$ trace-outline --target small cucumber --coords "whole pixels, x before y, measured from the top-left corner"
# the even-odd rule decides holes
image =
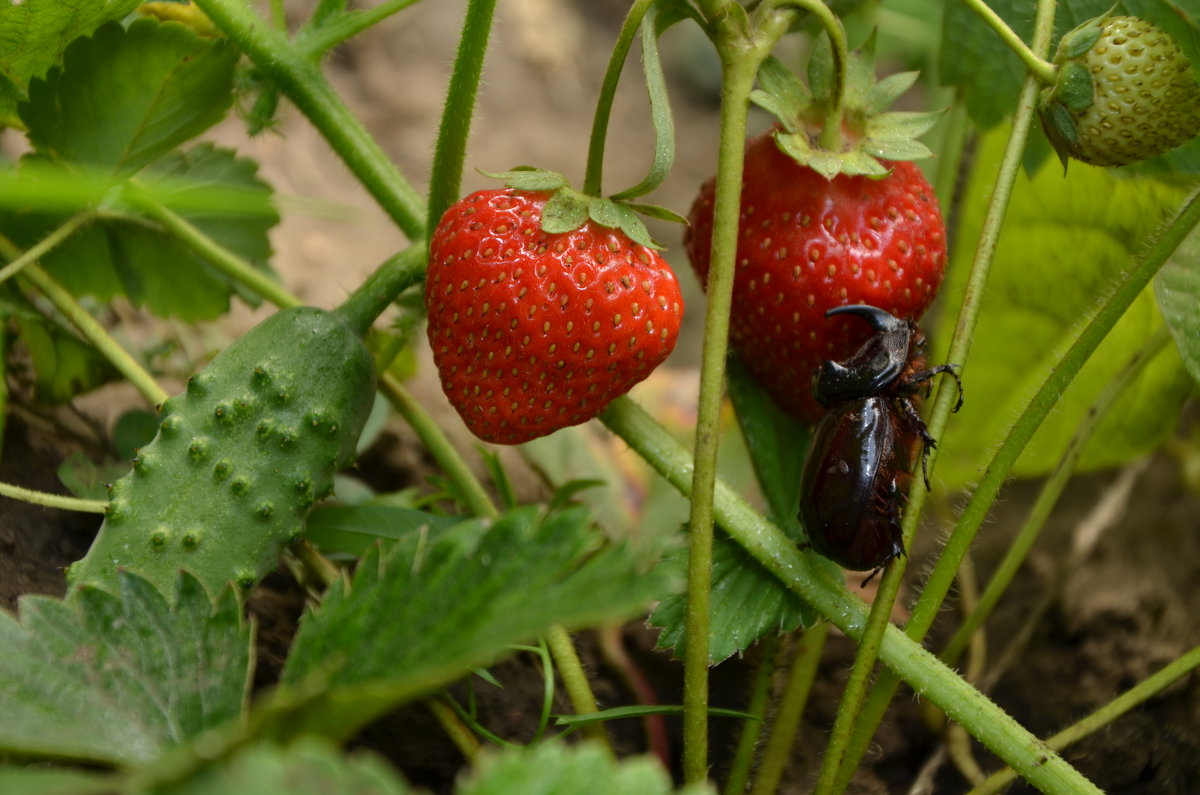
[[[85,585],[117,590],[119,568],[150,579],[164,594],[173,594],[178,571],[187,568],[215,598],[230,580],[246,591],[275,566],[284,545],[301,537],[304,522],[313,504],[332,492],[332,475],[350,460],[374,399],[375,373],[372,358],[360,338],[339,315],[307,306],[277,312],[227,347],[202,371],[189,378],[186,390],[162,405],[160,428],[154,440],[139,451],[131,471],[112,486],[105,519],[88,555],[70,567],[68,578],[74,589]]]

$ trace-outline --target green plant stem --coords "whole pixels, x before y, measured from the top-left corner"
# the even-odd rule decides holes
[[[413,241],[409,247],[388,259],[380,266],[334,310],[347,324],[361,336],[365,335],[379,315],[393,302],[400,293],[425,279],[426,249],[423,240]]]
[[[548,632],[545,639],[553,657],[569,699],[576,714],[581,715],[591,715],[599,711],[593,692],[569,633],[561,627],[555,627]],[[581,729],[585,736],[598,742],[615,758],[615,754],[609,741],[602,721],[584,723]]]
[[[636,0],[630,8],[624,20],[611,54],[601,87],[590,136],[582,192],[587,195],[601,196],[604,156],[608,126],[613,102],[623,67],[646,10],[658,0]]]
[[[283,0],[270,0],[271,23],[278,29],[282,31],[286,31],[286,17],[285,10],[283,6]]]
[[[1200,645],[1188,652],[1085,718],[1051,737],[1046,741],[1048,746],[1058,751],[1110,724],[1122,715],[1153,697],[1183,676],[1200,666]],[[987,795],[1003,791],[1017,776],[1011,768],[1006,768],[989,777],[980,785],[970,791],[970,795]]]
[[[466,760],[471,761],[475,758],[480,749],[480,744],[477,738],[461,720],[452,708],[439,698],[435,697],[424,700],[424,704]]]
[[[471,122],[490,33],[496,0],[468,0],[458,48],[441,118],[430,178],[427,237],[431,239],[434,230],[446,209],[458,199]]]
[[[50,301],[52,305],[70,321],[87,341],[91,343],[137,390],[148,402],[157,407],[166,401],[169,395],[137,361],[114,340],[111,336],[87,311],[83,309],[72,295],[38,265],[28,265],[22,275]]]
[[[920,697],[928,698],[1035,786],[1047,793],[1098,793],[1098,789],[996,705],[896,627],[888,626],[880,647],[880,659],[910,685]],[[854,641],[862,638],[868,608],[846,590],[844,583],[823,573],[823,567],[811,565],[811,553],[802,554],[784,532],[758,513],[734,490],[718,479],[714,494],[714,517],[724,530],[768,571]],[[656,421],[627,397],[613,402],[601,416],[602,422],[647,461],[669,483],[688,497],[693,479],[692,456]]]
[[[829,626],[827,622],[821,622],[806,630],[800,635],[794,654],[785,689],[779,701],[778,710],[761,760],[752,791],[752,795],[773,795],[779,791],[779,786],[786,765],[792,756],[792,750],[801,718],[817,672]]]
[[[1021,60],[1038,82],[1044,85],[1052,84],[1056,78],[1057,70],[1053,64],[1039,56],[1037,52],[1045,52],[1043,48],[1027,46],[1005,21],[982,0],[962,0],[964,4],[982,18],[998,35],[1001,39]]]
[[[841,152],[843,147],[842,127],[847,64],[849,55],[849,50],[845,30],[841,22],[821,0],[785,0],[787,5],[791,5],[809,12],[816,18],[827,35],[831,44],[833,71],[831,78],[833,89],[821,132],[819,143],[821,149],[831,152]]]
[[[196,5],[248,56],[258,69],[281,89],[313,124],[351,171],[411,240],[423,238],[425,229],[425,212],[424,203],[380,147],[321,74],[319,67],[281,32],[268,25],[242,0],[196,0]]]
[[[742,795],[746,789],[760,736],[764,725],[774,672],[780,663],[779,657],[781,646],[779,633],[768,633],[762,640],[751,689],[751,694],[746,712],[754,718],[743,721],[739,739],[725,784],[724,795]]]
[[[690,517],[684,664],[684,726],[683,773],[685,782],[693,784],[708,780],[708,687],[713,515],[713,494],[719,438],[719,416],[723,397],[730,312],[740,210],[744,152],[749,97],[759,66],[786,29],[792,13],[765,9],[749,31],[742,25],[744,18],[732,13],[717,18],[716,43],[722,66],[722,95],[710,273],[706,284],[707,303],[701,365]]]
[[[978,603],[958,628],[940,656],[948,665],[955,665],[976,631],[989,616],[1023,564],[1067,484],[1074,473],[1082,451],[1099,425],[1108,415],[1126,389],[1167,344],[1171,338],[1169,328],[1164,324],[1113,378],[1085,414],[1052,473],[1045,481],[1019,532],[1009,547],[1004,558],[994,572]]]
[[[386,0],[377,6],[345,12],[315,29],[306,27],[297,37],[296,47],[309,58],[314,60],[343,42],[394,14],[418,2],[418,0]]]
[[[65,241],[71,235],[95,217],[93,211],[87,210],[74,215],[33,246],[23,252],[10,245],[5,245],[3,253],[10,261],[0,271],[0,284],[17,274]]]
[[[9,498],[44,507],[83,512],[104,514],[107,501],[83,499],[37,491],[6,483],[0,482],[0,495]]]
[[[161,224],[194,251],[219,270],[263,297],[273,304],[281,308],[299,305],[300,301],[266,273],[256,268],[246,260],[219,244],[189,221],[143,191],[136,191],[136,204],[149,216]],[[136,188],[137,184],[135,180],[130,183]]]
[[[948,361],[961,366],[966,364],[977,323],[983,295],[1004,219],[1016,180],[1034,114],[1039,85],[1031,75],[1024,84],[1013,120],[1012,129],[983,222],[947,356]],[[865,702],[854,704],[854,714],[843,722],[851,730],[844,746],[839,735],[831,739],[831,746],[838,743],[839,770],[831,790],[840,791],[846,787],[898,685],[897,677],[886,671],[881,673],[872,692]],[[856,657],[852,678],[865,682],[874,665],[875,638],[882,633],[900,589],[907,559],[901,558],[892,561],[884,575],[877,593],[868,635],[869,641]],[[953,555],[946,548],[938,562],[939,580],[927,582],[921,597],[935,613],[949,591],[959,564],[974,536],[973,532]],[[929,415],[928,429],[933,438],[942,439],[957,398],[957,389],[939,387]],[[911,550],[913,536],[927,496],[922,479],[914,477],[902,523],[903,547]],[[1053,30],[1053,0],[1042,0],[1039,4],[1034,37],[1035,45],[1041,52],[1048,48]],[[920,640],[929,627],[911,617],[905,631],[909,637]],[[929,449],[928,464],[930,471],[936,464],[938,450]]]

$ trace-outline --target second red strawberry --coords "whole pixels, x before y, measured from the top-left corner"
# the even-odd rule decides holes
[[[674,347],[684,308],[676,276],[654,249],[632,242],[624,232],[588,221],[569,233],[547,233],[541,230],[541,213],[550,194],[499,189],[476,192],[449,208],[431,239],[426,291],[428,334],[444,392],[473,433],[486,441],[514,445],[593,418],[666,359]]]

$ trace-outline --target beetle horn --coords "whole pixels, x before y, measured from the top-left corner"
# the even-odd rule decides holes
[[[877,307],[864,304],[852,304],[835,307],[826,312],[827,318],[840,314],[849,314],[861,317],[872,325],[873,329],[879,333],[889,333],[908,329],[905,321]]]

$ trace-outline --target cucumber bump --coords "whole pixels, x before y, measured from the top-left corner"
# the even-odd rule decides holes
[[[199,579],[214,599],[230,580],[246,591],[275,566],[283,546],[300,538],[311,506],[331,493],[333,473],[350,461],[373,401],[376,377],[372,358],[357,333],[337,314],[310,307],[297,307],[277,312],[231,344],[188,381],[186,390],[162,405],[160,428],[154,440],[140,450],[129,473],[112,485],[105,519],[88,555],[71,566],[68,575],[72,588],[88,585],[117,590],[119,568],[145,576],[166,595],[173,594],[178,570],[186,569]]]

